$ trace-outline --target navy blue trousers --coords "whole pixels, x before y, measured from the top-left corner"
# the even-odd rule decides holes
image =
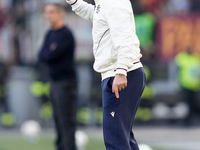
[[[132,130],[136,112],[140,102],[141,96],[145,86],[146,77],[143,68],[140,68],[133,71],[127,73],[127,78],[128,84],[126,88],[119,93],[120,97],[119,99],[116,98],[114,93],[112,93],[112,82],[113,84],[114,77],[107,78],[102,81],[102,86],[103,108],[103,127],[104,141],[106,148],[106,150],[139,150],[137,142],[134,137]]]

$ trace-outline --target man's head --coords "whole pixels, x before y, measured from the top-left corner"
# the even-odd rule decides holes
[[[64,7],[60,4],[54,3],[49,3],[51,4],[47,4],[44,9],[44,13],[45,17],[49,22],[52,26],[56,26],[58,24],[62,22],[64,22],[64,17],[65,11]]]

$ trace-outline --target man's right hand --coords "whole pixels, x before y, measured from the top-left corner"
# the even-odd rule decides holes
[[[127,87],[127,77],[124,75],[122,75],[116,74],[113,82],[112,88],[112,92],[115,93],[116,98],[119,98],[119,92],[123,90]]]

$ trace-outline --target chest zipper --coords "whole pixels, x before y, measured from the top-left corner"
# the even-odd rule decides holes
[[[104,36],[109,30],[108,28],[103,34],[100,39],[98,43],[98,45],[96,49],[95,54],[97,53],[99,47]]]

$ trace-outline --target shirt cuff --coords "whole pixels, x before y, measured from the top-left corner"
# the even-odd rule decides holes
[[[71,5],[72,5],[76,4],[78,0],[66,0],[67,3]]]
[[[115,76],[117,74],[122,74],[126,76],[127,76],[127,70],[123,68],[117,68],[115,72]]]
[[[128,66],[123,64],[118,63],[115,71],[115,75],[118,74],[122,74],[127,76]]]

